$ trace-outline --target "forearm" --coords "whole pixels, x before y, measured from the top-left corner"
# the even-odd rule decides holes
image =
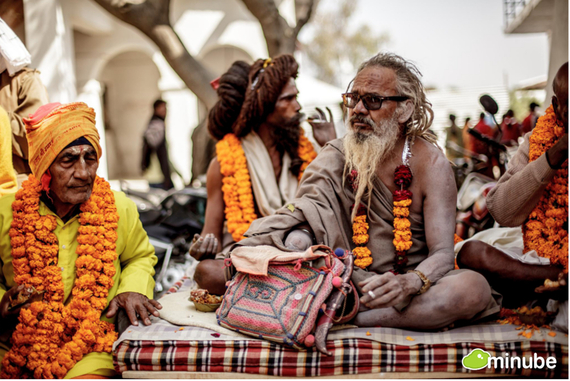
[[[555,172],[549,165],[544,154],[536,160],[521,167],[509,169],[509,173],[492,189],[487,197],[487,203],[490,213],[498,223],[504,226],[514,227],[522,224],[535,206],[542,194],[542,193]]]
[[[432,284],[436,282],[440,279],[450,271],[454,269],[454,255],[453,251],[443,251],[434,253],[429,256],[416,267],[416,269],[424,274],[432,283]],[[421,286],[421,280],[420,282],[420,288]]]

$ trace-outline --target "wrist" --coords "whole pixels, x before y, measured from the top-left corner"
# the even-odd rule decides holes
[[[418,293],[422,287],[423,283],[420,277],[415,273],[408,273],[403,275],[401,275],[407,278],[407,291],[408,295],[414,295]]]

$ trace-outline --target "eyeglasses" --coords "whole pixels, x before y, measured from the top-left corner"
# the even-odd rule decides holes
[[[369,111],[381,109],[382,105],[385,100],[397,101],[398,102],[410,99],[405,96],[381,96],[370,94],[366,94],[361,96],[356,93],[342,93],[343,100],[343,104],[349,108],[353,108],[362,100],[364,107]]]

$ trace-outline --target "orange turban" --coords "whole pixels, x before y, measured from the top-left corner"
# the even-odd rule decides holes
[[[29,164],[33,174],[40,179],[63,149],[69,144],[79,138],[84,137],[93,145],[99,159],[102,153],[99,143],[100,138],[95,125],[95,111],[82,102],[75,102],[67,104],[52,103],[41,106],[35,113],[24,120],[26,127],[29,149]]]

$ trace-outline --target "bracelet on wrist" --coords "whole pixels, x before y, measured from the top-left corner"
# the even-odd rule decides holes
[[[414,273],[419,276],[419,277],[423,284],[419,291],[415,295],[420,295],[426,292],[431,286],[431,282],[421,271],[417,270],[410,270],[406,273]]]

